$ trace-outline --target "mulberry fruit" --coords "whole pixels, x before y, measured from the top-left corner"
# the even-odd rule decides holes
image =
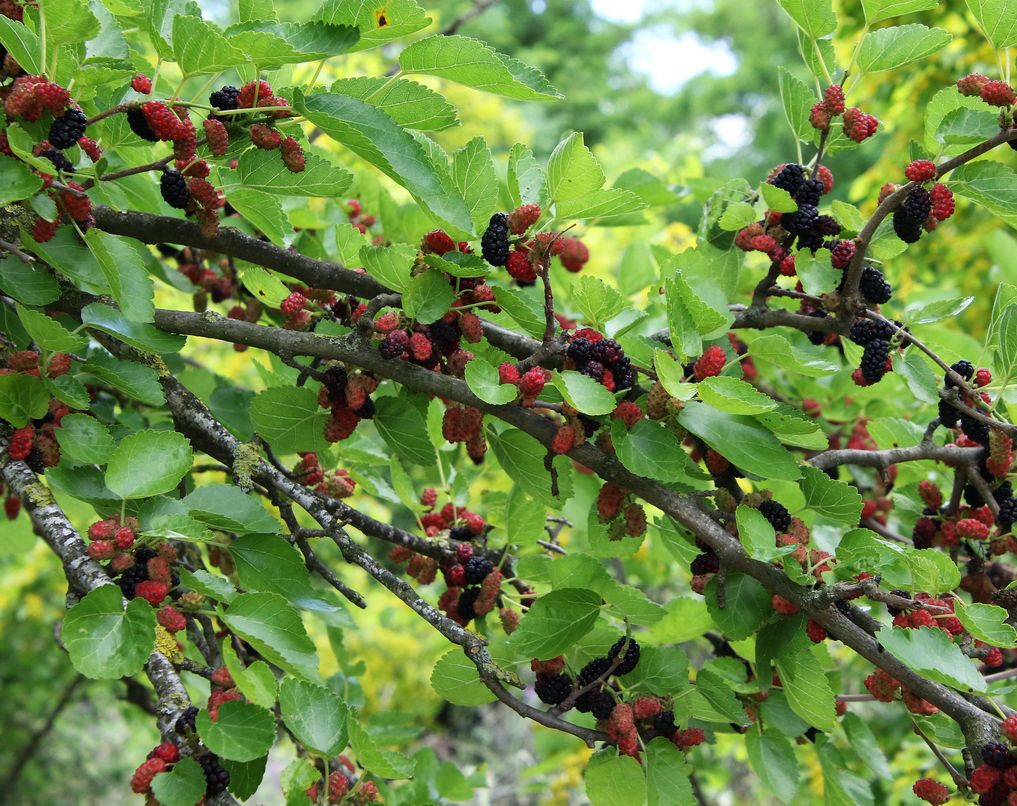
[[[509,256],[509,246],[507,222],[507,214],[498,212],[492,215],[488,227],[481,238],[482,255],[487,262],[494,266],[504,266]]]
[[[876,383],[886,374],[890,348],[889,342],[883,339],[876,339],[866,344],[861,361],[860,368],[863,378],[870,383]]]
[[[535,685],[535,692],[541,701],[549,705],[560,705],[571,693],[574,687],[571,680],[564,672],[556,675],[539,678]]]
[[[794,197],[805,180],[805,173],[804,169],[800,164],[790,163],[783,166],[770,182],[774,186],[785,190]]]
[[[87,124],[87,119],[81,109],[77,107],[73,107],[54,119],[49,130],[48,139],[53,146],[58,149],[64,149],[69,148],[77,143],[78,139],[84,135]]]
[[[630,636],[628,639],[628,647],[626,650],[621,662],[614,671],[615,675],[624,675],[633,671],[638,664],[640,656],[640,648],[635,638]],[[612,664],[620,654],[626,642],[626,638],[624,637],[618,639],[608,652],[607,658]]]
[[[862,271],[859,284],[859,289],[863,297],[871,303],[880,304],[888,302],[892,295],[892,288],[880,270],[871,266],[865,266]]]
[[[917,182],[924,182],[935,178],[936,172],[936,165],[930,160],[924,159],[920,159],[914,161],[907,166],[905,173],[907,179]]]
[[[221,111],[233,110],[237,109],[237,98],[239,94],[239,89],[231,85],[227,85],[209,95],[209,105]]]
[[[774,529],[776,533],[786,533],[791,524],[791,517],[789,512],[785,506],[774,500],[769,499],[763,501],[759,507],[759,511]]]
[[[177,209],[186,209],[190,198],[187,182],[182,173],[178,171],[166,168],[160,179],[160,189],[163,198],[168,205]]]

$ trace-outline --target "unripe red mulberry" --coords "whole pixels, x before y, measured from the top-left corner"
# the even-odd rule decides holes
[[[165,605],[157,612],[157,620],[168,632],[172,633],[177,632],[186,628],[186,619],[181,613],[171,606]]]
[[[519,385],[521,391],[525,396],[534,397],[542,391],[547,379],[545,374],[545,370],[539,367],[536,367],[527,371],[520,379]]]
[[[958,89],[962,95],[970,97],[977,97],[981,95],[981,91],[984,86],[989,83],[989,78],[983,74],[972,73],[960,79],[956,82]]]
[[[254,108],[260,100],[272,97],[272,89],[268,82],[264,80],[249,82],[242,87],[236,97],[236,108],[241,109]]]
[[[532,264],[526,253],[518,250],[514,250],[509,253],[505,263],[505,267],[509,275],[520,283],[525,284],[533,283],[539,274],[536,266]]]
[[[580,271],[589,259],[589,250],[578,238],[566,237],[564,240],[564,245],[560,257],[563,266],[569,271],[574,273]]]
[[[8,455],[13,460],[21,460],[27,457],[31,451],[32,446],[35,438],[35,429],[30,423],[25,426],[17,429],[12,434],[8,446]]]
[[[281,144],[281,157],[284,164],[289,171],[296,173],[304,171],[306,163],[304,152],[299,142],[291,136],[285,138]]]
[[[935,163],[930,160],[924,159],[920,159],[912,162],[908,165],[905,171],[905,175],[909,180],[917,182],[924,182],[935,178],[936,172],[936,168]]]
[[[420,249],[426,253],[433,253],[439,255],[443,255],[450,251],[454,251],[456,247],[455,243],[448,234],[442,230],[438,229],[429,232],[423,237]]]
[[[521,206],[509,214],[507,221],[508,228],[514,235],[523,235],[540,217],[541,209],[538,204],[527,204]]]
[[[575,435],[571,426],[567,424],[563,424],[559,428],[553,439],[551,447],[553,453],[560,455],[566,453],[573,447]]]
[[[132,79],[131,84],[132,89],[142,94],[148,95],[151,91],[152,87],[152,80],[144,74],[139,73]]]
[[[946,786],[929,778],[924,778],[917,780],[913,786],[913,791],[916,796],[934,806],[941,806],[949,801],[949,791]]]
[[[981,88],[980,95],[983,101],[994,106],[1007,107],[1012,106],[1017,99],[1017,94],[1010,85],[1003,81],[989,81]]]
[[[257,148],[265,150],[274,150],[280,147],[282,140],[280,133],[275,129],[264,123],[260,123],[251,125],[249,133],[252,142]]]
[[[726,355],[722,347],[716,346],[711,346],[705,351],[703,355],[696,363],[694,369],[695,381],[701,381],[708,377],[719,375],[721,371],[726,363]]]
[[[178,116],[164,103],[154,101],[143,104],[141,108],[146,122],[151,130],[159,140],[168,141],[176,140],[186,132]]]
[[[133,775],[130,782],[131,790],[138,794],[144,794],[150,791],[152,779],[158,774],[166,770],[167,764],[162,758],[155,757],[144,761],[137,769]]]
[[[225,155],[229,146],[229,138],[228,133],[223,123],[218,120],[206,119],[203,124],[204,131],[209,149],[214,156],[221,157]]]

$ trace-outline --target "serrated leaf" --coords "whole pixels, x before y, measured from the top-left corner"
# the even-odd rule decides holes
[[[795,212],[798,208],[798,204],[791,197],[790,193],[786,190],[764,182],[760,187],[760,192],[763,199],[769,209],[774,212]]]
[[[916,398],[926,403],[938,403],[938,382],[932,370],[922,356],[916,351],[912,350],[904,353],[894,353],[893,358],[893,370],[903,378],[907,384],[909,389]]]
[[[236,177],[246,188],[284,196],[329,197],[344,195],[352,183],[353,175],[315,154],[305,150],[305,169],[299,173],[294,173],[287,169],[276,151],[267,151],[257,148],[248,150],[241,155],[236,168]]]
[[[778,0],[781,6],[801,29],[812,39],[819,39],[834,31],[837,23],[836,16],[830,0]]]
[[[30,375],[18,373],[14,374],[0,375],[0,417],[16,428],[23,428],[29,420],[42,418],[47,413],[49,394],[41,380]]]
[[[610,748],[595,755],[591,758],[584,773],[586,795],[593,806],[642,806],[646,801],[646,783],[642,769],[638,761],[630,756],[618,754],[616,749]]]
[[[273,196],[258,190],[251,190],[242,187],[229,190],[227,200],[236,210],[254,226],[259,229],[275,244],[283,244],[286,233],[289,228],[288,221],[279,201]]]
[[[455,277],[468,278],[485,276],[491,269],[490,265],[480,257],[476,255],[454,251],[442,256],[432,253],[424,256],[424,262],[433,267],[450,274]]]
[[[818,659],[810,650],[793,650],[781,653],[776,660],[777,670],[789,704],[794,712],[808,723],[825,732],[832,732],[836,724],[836,714],[834,706],[834,693]]]
[[[87,42],[99,33],[99,22],[86,5],[74,0],[50,0],[39,10],[44,20],[47,37],[47,44],[50,54],[54,53],[58,46],[72,43]]]
[[[922,305],[910,307],[903,312],[903,319],[910,324],[929,324],[946,318],[955,316],[967,308],[974,301],[973,297],[956,298],[940,300]]]
[[[654,737],[645,748],[645,767],[647,798],[647,806],[694,806],[698,803],[689,779],[689,772],[684,755],[671,741],[664,737]]]
[[[126,318],[124,314],[111,306],[96,302],[85,306],[81,311],[80,316],[82,323],[88,327],[107,333],[126,343],[141,350],[162,354],[177,352],[186,344],[186,337],[158,330],[154,325]]]
[[[813,356],[795,347],[781,334],[773,333],[755,338],[749,345],[749,353],[755,359],[766,361],[784,369],[803,375],[813,377],[827,375],[837,371],[837,365],[824,359]]]
[[[480,358],[475,358],[466,365],[465,378],[472,392],[485,402],[496,405],[508,403],[516,398],[518,394],[518,388],[511,384],[502,384],[499,379],[499,372],[497,368]]]
[[[235,650],[230,643],[225,642],[222,649],[225,664],[239,691],[256,705],[270,709],[274,707],[277,697],[277,687],[275,677],[266,663],[261,660],[255,661],[245,668],[240,661]]]
[[[816,97],[812,90],[783,67],[778,67],[778,81],[785,117],[791,129],[793,135],[800,140],[808,140],[812,138],[813,130],[809,121],[809,116],[811,108],[816,101]]]
[[[332,84],[331,91],[339,94],[361,99],[383,110],[401,126],[422,131],[439,131],[458,125],[456,110],[443,96],[419,83],[403,79],[391,84],[386,77],[369,77],[341,78]]]
[[[233,46],[222,34],[215,25],[198,17],[183,15],[179,15],[174,18],[172,26],[172,40],[174,57],[184,75],[198,75],[216,73],[246,63],[249,59],[243,51]]]
[[[596,592],[579,588],[561,588],[539,597],[522,618],[519,625],[510,637],[509,641],[520,655],[545,660],[555,657],[570,648],[592,629],[600,610],[601,596]]]
[[[238,594],[237,590],[229,580],[223,577],[215,575],[203,570],[191,572],[184,568],[180,568],[181,584],[186,588],[197,591],[216,600],[226,603],[232,602]]]
[[[434,465],[436,458],[435,450],[428,436],[425,419],[418,409],[398,397],[386,397],[376,400],[376,410],[373,423],[391,450],[406,460],[418,465],[429,466]]]
[[[729,376],[720,375],[706,378],[697,384],[698,395],[701,399],[715,408],[734,414],[755,415],[776,408],[777,402],[745,381]]]
[[[755,419],[774,434],[781,443],[813,450],[826,450],[829,445],[828,439],[817,422],[797,409],[782,403],[776,409],[756,416]]]
[[[520,290],[500,287],[494,287],[495,302],[502,308],[503,312],[509,316],[529,335],[535,338],[542,338],[545,328],[545,319],[542,306],[531,297]]]
[[[42,71],[41,44],[37,35],[24,24],[6,16],[0,15],[0,43],[26,72],[36,75]]]
[[[305,747],[323,756],[332,756],[346,748],[348,737],[347,724],[348,708],[341,698],[325,687],[292,678],[284,678],[279,688],[279,700],[283,719],[287,727]]]
[[[935,681],[965,691],[985,691],[987,686],[984,679],[976,670],[971,660],[964,655],[959,646],[953,643],[949,635],[938,628],[922,627],[913,629],[883,627],[877,634],[877,639],[884,648],[914,670]]]
[[[498,184],[491,152],[484,138],[479,136],[472,139],[464,146],[454,152],[452,159],[452,180],[466,202],[477,232],[485,229],[497,204],[498,194]]]
[[[595,325],[600,325],[618,315],[624,308],[626,304],[624,298],[614,289],[605,285],[603,281],[585,274],[572,288],[573,301],[582,312],[587,321]]]
[[[277,593],[284,596],[295,606],[314,611],[330,613],[340,610],[339,606],[315,590],[311,585],[309,572],[305,566],[301,555],[296,548],[278,536],[263,534],[247,534],[230,543],[230,552],[236,563],[238,581],[243,590]]]
[[[272,713],[265,708],[238,700],[223,702],[219,707],[217,718],[214,722],[208,712],[203,710],[197,715],[196,726],[202,741],[212,752],[221,757],[237,761],[252,761],[267,754],[275,740],[276,724]]]
[[[431,686],[442,698],[455,705],[466,706],[479,706],[493,701],[497,698],[484,684],[480,679],[475,665],[466,657],[460,648],[448,650],[436,663],[430,678]]]
[[[995,647],[1010,648],[1017,646],[1017,633],[1012,625],[1005,623],[1009,616],[1006,610],[998,606],[978,603],[964,605],[959,601],[955,601],[955,614],[969,634],[975,638]]]
[[[1008,0],[965,0],[967,6],[978,22],[989,43],[997,50],[1017,44],[1017,16]]]
[[[745,202],[735,202],[728,205],[725,210],[718,223],[721,229],[728,231],[736,231],[741,229],[756,221],[758,217],[752,205]]]
[[[274,69],[285,65],[325,59],[342,53],[356,44],[360,34],[354,27],[333,25],[318,21],[302,23],[279,23],[273,20],[247,20],[231,26],[224,33],[230,44],[245,53],[249,60],[263,69]]]
[[[509,155],[507,174],[507,182],[510,197],[515,208],[524,204],[537,203],[543,208],[548,203],[548,189],[547,178],[541,165],[527,146],[517,143],[512,148]]]
[[[816,296],[825,294],[837,288],[844,276],[843,270],[838,269],[831,264],[831,255],[828,249],[822,248],[811,254],[809,250],[800,250],[795,259],[795,271],[799,278],[806,293]]]
[[[90,592],[68,611],[61,628],[61,639],[76,670],[88,678],[118,678],[139,673],[154,649],[156,621],[154,609],[142,599],[133,599],[125,609],[119,586],[110,584],[101,586]]]
[[[1017,174],[1009,167],[999,162],[980,160],[959,167],[952,172],[950,178],[950,188],[958,195],[969,199],[984,207],[1012,227],[1017,227]]]
[[[570,405],[582,413],[591,416],[597,416],[611,413],[617,407],[614,395],[594,379],[575,371],[567,370],[553,373],[551,381]]]
[[[199,488],[185,497],[181,502],[186,508],[189,515],[216,530],[227,531],[241,535],[256,532],[274,532],[280,528],[279,522],[263,508],[255,497],[244,494],[238,487],[226,484],[211,484]]]
[[[793,457],[768,430],[749,417],[722,412],[705,403],[686,405],[678,417],[680,423],[741,470],[763,477],[793,481],[801,477],[801,470]]]
[[[628,431],[624,424],[617,421],[611,428],[612,439],[618,458],[627,469],[639,475],[665,482],[676,482],[688,479],[690,467],[694,465],[672,432],[659,422],[647,419],[639,421]]]
[[[415,760],[395,751],[380,751],[375,742],[371,737],[355,719],[348,722],[350,741],[359,764],[370,772],[381,777],[392,779],[412,778],[416,764]]]
[[[113,493],[125,499],[143,498],[168,492],[174,489],[191,467],[192,451],[190,444],[183,435],[172,431],[147,431],[135,432],[122,440],[109,460],[106,475],[106,484]]]
[[[155,776],[151,784],[152,793],[163,806],[193,806],[204,797],[207,784],[202,768],[193,758],[183,757],[176,762],[171,769]]]
[[[382,6],[362,0],[326,0],[315,14],[316,18],[329,23],[351,25],[358,28],[361,39],[350,50],[359,51],[379,46],[398,38],[414,33],[427,27],[432,22],[414,0],[389,0]]]
[[[305,97],[297,88],[294,92],[294,107],[333,139],[349,148],[413,194],[419,204],[443,221],[468,233],[473,233],[470,211],[461,195],[445,185],[420,143],[383,111],[362,100],[324,92]]]
[[[751,729],[746,735],[746,747],[750,766],[760,779],[764,786],[784,803],[790,803],[798,788],[800,772],[794,749],[789,739],[775,729],[768,729],[761,733]]]
[[[862,4],[866,21],[870,26],[885,19],[902,16],[915,12],[933,9],[939,5],[939,0],[862,0]]]
[[[835,521],[856,525],[861,514],[862,504],[861,496],[856,488],[841,481],[833,479],[824,472],[807,465],[801,467],[803,476],[800,482],[800,486],[804,495],[806,506],[818,514]]]
[[[369,274],[387,287],[398,292],[404,291],[409,285],[411,280],[410,271],[417,250],[407,245],[397,244],[388,247],[365,245],[359,251],[360,258]]]
[[[29,266],[17,260],[1,260],[0,265],[0,289],[9,296],[27,305],[46,305],[60,298],[61,294],[60,287],[50,271],[39,265]]]
[[[135,398],[148,405],[161,407],[165,402],[164,394],[158,380],[158,374],[150,367],[100,354],[93,354],[86,363],[82,365],[81,370],[131,397]]]
[[[115,452],[115,443],[106,426],[93,417],[73,413],[62,418],[61,427],[53,430],[58,442],[62,453],[75,460],[87,464],[105,464]]]
[[[534,101],[558,100],[562,97],[538,70],[527,66],[513,58],[497,52],[479,40],[457,35],[438,35],[423,39],[404,49],[399,57],[399,64],[404,74],[427,74],[477,89],[519,100]]]
[[[653,361],[654,368],[661,383],[669,395],[679,400],[690,400],[697,394],[697,386],[693,383],[684,382],[684,369],[671,354],[659,348],[654,350]]]
[[[284,454],[300,451],[312,451],[325,450],[330,445],[324,437],[324,427],[330,412],[319,408],[315,390],[307,387],[276,386],[262,391],[252,401],[250,409],[252,423],[260,435],[269,442],[275,451]]]
[[[402,306],[407,315],[425,324],[431,324],[448,312],[456,295],[443,272],[429,270],[410,279],[403,293]]]
[[[18,304],[16,308],[21,323],[32,338],[39,346],[47,350],[61,352],[70,352],[84,348],[88,342],[87,338],[76,333],[72,333],[54,319],[42,313],[27,309]]]
[[[720,607],[717,591],[718,582],[714,576],[708,583],[706,589],[706,600],[708,609],[713,620],[725,635],[732,640],[741,640],[749,637],[772,612],[771,596],[761,584],[753,578],[741,573],[729,573],[724,587],[725,607]]]
[[[677,647],[653,647],[647,646],[641,650],[639,663],[634,671],[623,676],[623,680],[627,688],[633,688],[650,694],[658,692],[662,695],[675,695],[688,686],[689,663],[685,652]]]
[[[872,31],[865,38],[858,53],[857,64],[862,72],[875,72],[895,69],[927,57],[939,51],[951,41],[952,35],[943,28],[931,28],[917,23],[899,26],[893,26]]]
[[[939,152],[943,142],[940,138],[939,132],[944,120],[952,113],[959,109],[966,109],[978,111],[985,111],[985,103],[978,97],[963,96],[951,85],[942,89],[934,95],[924,109],[924,131],[923,144],[928,154],[935,154]],[[964,146],[956,146],[952,149],[944,149],[944,153],[957,153]]]
[[[751,558],[769,562],[794,550],[792,546],[776,547],[774,528],[758,510],[741,504],[736,510],[736,518],[739,538]]]
[[[564,464],[556,465],[558,478],[559,497],[553,496],[550,473],[544,465],[548,450],[534,438],[515,428],[509,428],[499,433],[489,430],[485,431],[488,442],[502,470],[531,498],[550,508],[559,509],[572,494],[571,477],[561,470]]]
[[[299,677],[313,682],[318,680],[318,658],[314,644],[308,636],[298,614],[281,595],[273,593],[245,593],[236,597],[222,616],[231,629],[254,646],[268,661]]]
[[[263,268],[251,266],[245,269],[240,279],[244,286],[259,302],[270,307],[278,308],[281,303],[291,292],[275,274]]]
[[[127,320],[141,323],[153,321],[154,312],[154,285],[136,251],[123,241],[96,228],[90,228],[86,234],[85,241],[106,278],[113,296],[120,308],[120,315]],[[168,334],[161,334],[170,342],[183,344],[184,339]],[[97,306],[95,302],[89,308]]]
[[[0,178],[0,204],[7,204],[29,198],[42,187],[42,180],[29,166],[19,162],[14,162],[7,160],[4,166],[4,170]]]

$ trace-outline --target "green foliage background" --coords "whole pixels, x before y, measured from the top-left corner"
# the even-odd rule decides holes
[[[613,24],[595,16],[586,0],[548,0],[539,14],[528,0],[503,0],[459,30],[541,69],[566,98],[556,105],[518,104],[446,83],[441,89],[460,110],[461,125],[434,136],[449,151],[482,134],[500,159],[514,141],[530,142],[541,161],[568,131],[581,130],[611,179],[627,168],[642,167],[679,190],[680,200],[651,212],[648,226],[590,231],[591,274],[618,282],[626,247],[636,243],[660,244],[676,251],[689,245],[704,202],[720,180],[743,177],[756,184],[774,166],[795,158],[793,142],[783,117],[776,80],[777,66],[785,66],[808,84],[813,81],[801,65],[793,26],[776,4],[717,0],[681,10],[659,1],[638,25]],[[353,573],[350,583],[367,594],[371,606],[356,618],[362,629],[327,630],[313,619],[309,627],[324,656],[323,675],[347,674],[348,703],[361,706],[371,725],[385,729],[391,744],[411,752],[430,747],[438,759],[451,759],[479,790],[476,803],[569,804],[585,802],[580,775],[589,754],[576,740],[520,720],[497,705],[472,710],[447,705],[428,684],[433,663],[448,648],[439,635],[417,629],[414,616]],[[0,722],[4,727],[0,780],[75,675],[65,655],[54,651],[52,625],[62,617],[65,585],[57,559],[33,539],[27,520],[4,524],[0,541]],[[15,792],[0,787],[0,803],[37,805],[63,802],[83,806],[131,802],[126,783],[137,762],[158,739],[151,718],[116,701],[127,688],[84,680],[30,761]],[[902,179],[900,158],[921,130],[921,111],[937,90],[969,72],[993,70],[994,60],[959,0],[943,0],[938,9],[907,19],[947,28],[955,40],[936,60],[916,66],[908,82],[898,87],[875,74],[856,89],[858,104],[882,121],[878,146],[844,152],[825,161],[839,179],[834,196],[871,212],[881,183]],[[961,213],[943,227],[946,237],[929,238],[892,263],[888,278],[908,304],[971,294],[976,299],[963,315],[929,328],[929,344],[948,360],[977,354],[992,298],[985,290],[1001,281],[1017,283],[1017,240],[984,212],[960,201]],[[614,53],[644,27],[726,43],[738,60],[732,76],[701,75],[664,97]],[[911,728],[903,712],[869,703],[856,707],[888,756],[888,769],[868,770],[873,757],[865,746],[844,747],[843,764],[860,775],[877,781],[877,803],[913,803],[909,784],[934,764],[930,753],[895,753]],[[696,771],[711,790],[726,789],[735,803],[769,803],[754,789],[741,737],[722,736],[716,746],[700,748]],[[619,576],[653,596],[669,579],[674,560],[662,540],[652,540],[634,557],[615,560]],[[700,634],[701,606],[671,609],[652,637],[679,642]],[[257,377],[248,358],[203,343],[201,350],[218,349],[218,374],[239,379]],[[383,48],[345,57],[344,70],[381,75],[392,57]],[[281,797],[273,776],[289,761],[285,744],[274,749],[266,782],[252,801],[274,806]],[[719,139],[713,124],[728,114],[744,117],[748,142],[733,148]],[[453,0],[429,0],[436,31],[471,5]],[[796,800],[803,804],[824,802],[818,762],[814,762]],[[189,368],[180,379],[206,400],[215,387],[213,375]],[[408,513],[376,503],[372,516],[412,528]],[[305,19],[311,2],[277,3],[282,19]],[[78,527],[87,527],[91,512],[70,500],[60,500]],[[363,198],[366,212],[381,191],[368,179],[351,192]],[[858,31],[863,23],[857,4],[844,0],[838,11]],[[448,800],[473,798],[449,774]],[[862,402],[866,414],[878,417],[884,404],[876,397]],[[494,519],[507,487],[486,496]],[[585,513],[565,510],[566,518],[585,523]],[[579,484],[595,489],[593,479],[579,477]],[[838,34],[850,46],[850,26]]]

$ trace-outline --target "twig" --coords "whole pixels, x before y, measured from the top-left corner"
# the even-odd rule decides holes
[[[461,14],[439,32],[442,35],[449,35],[453,34],[463,25],[500,1],[498,0],[474,0],[473,6],[469,9]]]
[[[963,787],[967,787],[967,779],[949,762],[936,744],[925,734],[917,723],[913,721],[913,729],[916,734],[921,737],[932,751],[938,760],[949,773],[956,786]]]
[[[305,563],[309,570],[316,572],[327,582],[360,609],[366,609],[367,603],[362,596],[340,580],[314,553],[305,537],[296,535],[295,542],[305,558]]]
[[[0,249],[1,249],[11,254],[24,263],[30,265],[35,262],[35,258],[32,256],[24,252],[15,245],[3,240],[0,240]]]

